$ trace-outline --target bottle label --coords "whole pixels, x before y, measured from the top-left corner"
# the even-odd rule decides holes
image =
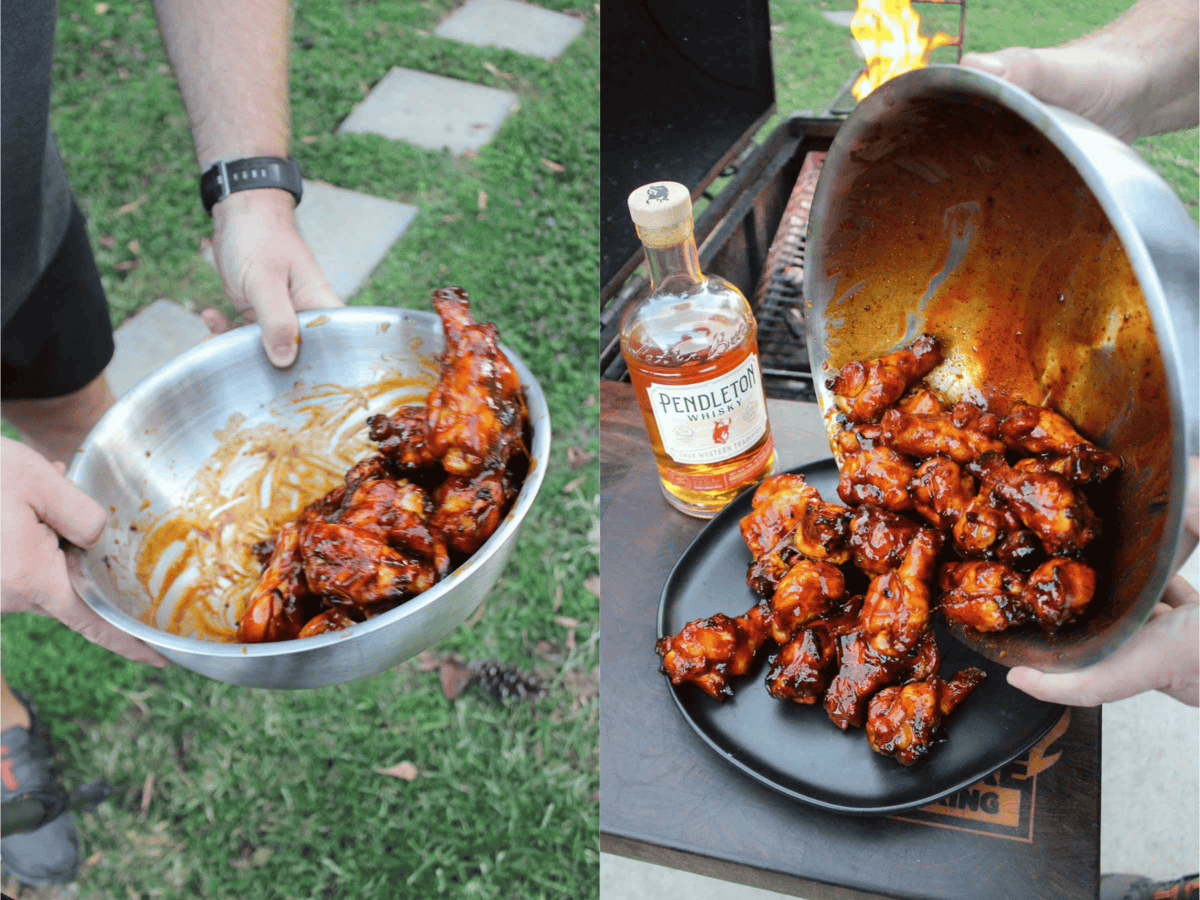
[[[761,439],[767,428],[767,411],[757,354],[751,354],[740,366],[729,372],[707,381],[684,386],[668,386],[652,383],[648,385],[648,395],[664,450],[676,462],[687,464],[715,463],[738,456]]]

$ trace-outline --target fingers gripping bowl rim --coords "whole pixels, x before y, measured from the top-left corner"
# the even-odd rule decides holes
[[[943,341],[949,363],[939,367],[949,383],[978,389],[997,374],[987,361],[990,343],[1022,363],[1000,377],[1001,405],[1018,399],[1055,408],[1098,444],[1123,456],[1127,465],[1116,488],[1115,512],[1104,520],[1111,546],[1091,619],[1053,637],[1034,632],[954,632],[990,660],[1065,672],[1088,666],[1115,650],[1143,624],[1165,587],[1181,533],[1188,453],[1196,453],[1198,417],[1196,343],[1200,246],[1195,223],[1169,186],[1129,147],[1085,119],[1044,104],[997,77],[957,66],[932,66],[894,78],[863,100],[840,128],[830,148],[814,196],[806,247],[805,286],[808,346],[819,402],[831,423],[832,397],[823,382],[848,360],[879,357],[929,330]]]
[[[342,631],[279,643],[229,644],[172,634],[140,621],[152,601],[133,574],[131,560],[139,539],[128,528],[146,503],[159,513],[179,502],[193,477],[217,447],[216,433],[237,413],[249,422],[286,415],[293,404],[280,407],[276,400],[323,384],[365,385],[398,368],[430,382],[431,362],[445,347],[440,320],[431,312],[391,308],[347,307],[298,315],[302,342],[297,363],[287,370],[274,369],[262,353],[260,327],[247,326],[207,340],[149,376],[115,404],[90,433],[70,467],[67,477],[113,514],[99,542],[89,549],[68,548],[68,568],[74,589],[99,616],[180,665],[214,679],[252,687],[309,688],[353,680],[381,672],[430,647],[465,621],[478,607],[501,574],[545,476],[550,447],[549,411],[538,381],[517,354],[502,345],[525,389],[532,433],[530,472],[499,529],[462,565],[436,586],[388,611]]]

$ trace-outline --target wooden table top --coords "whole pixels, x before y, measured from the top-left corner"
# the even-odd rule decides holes
[[[1030,752],[967,789],[922,808],[890,816],[864,817],[834,813],[801,803],[759,784],[724,761],[697,736],[675,706],[653,647],[659,599],[671,567],[706,523],[673,510],[663,499],[642,418],[628,384],[604,381],[601,388],[601,634],[601,850],[815,900],[878,898],[1095,899],[1099,883],[1100,767],[1100,710],[1072,708]],[[780,471],[831,455],[815,404],[769,400],[768,405]]]

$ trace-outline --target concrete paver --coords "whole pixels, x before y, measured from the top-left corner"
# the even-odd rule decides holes
[[[338,132],[365,132],[405,141],[427,149],[449,149],[452,154],[459,155],[469,150],[478,150],[494,136],[509,113],[517,107],[518,98],[512,92],[394,66],[342,123]]]
[[[124,321],[114,334],[115,348],[114,357],[106,371],[112,389],[118,398],[126,393],[144,378],[160,367],[207,338],[211,332],[199,316],[186,310],[178,303],[164,299],[159,299]]]
[[[435,35],[481,46],[491,46],[513,50],[547,59],[555,59],[582,30],[584,24],[580,19],[515,0],[468,0],[465,4],[457,9],[434,29]]]

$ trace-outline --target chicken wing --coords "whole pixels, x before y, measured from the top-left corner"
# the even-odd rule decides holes
[[[872,505],[896,512],[904,512],[913,508],[913,501],[909,493],[909,485],[917,472],[909,460],[883,444],[865,446],[852,431],[841,431],[837,439],[840,475],[837,491],[843,502],[851,506]]]
[[[992,490],[1007,503],[1026,527],[1033,531],[1042,542],[1048,555],[1078,554],[1099,532],[1101,524],[1084,497],[1076,491],[1065,477],[1054,473],[1015,470],[1007,465],[999,454],[988,454],[972,466],[972,472],[981,480],[981,492]]]
[[[947,619],[981,631],[990,632],[1006,630],[1014,625],[1030,621],[1032,617],[1031,611],[1024,599],[1025,578],[1007,564],[987,560],[944,564],[938,577],[941,591],[940,609]]]
[[[862,614],[863,632],[874,651],[884,656],[900,657],[909,654],[917,645],[927,630],[930,616],[931,585],[935,572],[936,558],[942,543],[941,534],[929,529],[921,529],[912,540],[899,567],[872,580],[865,597]]]
[[[936,676],[902,685],[882,688],[869,702],[866,730],[868,741],[875,751],[892,757],[904,765],[911,765],[926,755],[942,736],[944,721],[986,677],[985,673],[973,667],[958,671],[948,682]]]
[[[313,593],[333,595],[363,606],[401,600],[430,588],[437,580],[437,573],[432,563],[391,547],[377,536],[343,524],[316,521],[308,524],[300,533],[300,547],[306,581]]]
[[[1063,625],[1078,617],[1089,604],[1095,592],[1096,580],[1095,572],[1087,565],[1076,560],[1063,558],[1052,558],[1034,570],[1027,580],[1022,598],[1041,624],[1052,628]]]
[[[937,337],[924,333],[911,346],[870,361],[855,361],[848,363],[834,376],[826,382],[826,387],[834,393],[838,406],[851,422],[875,421],[883,411],[894,403],[913,384],[925,376],[942,361],[942,353]]]
[[[772,638],[781,645],[789,642],[799,629],[825,614],[845,596],[845,578],[840,569],[829,563],[800,559],[784,576],[773,593],[771,603],[770,632]]]
[[[882,575],[900,565],[912,540],[921,528],[917,523],[903,516],[870,506],[864,506],[855,511],[851,519],[849,545],[854,566],[869,576]]]
[[[395,481],[380,478],[362,481],[347,495],[339,512],[328,519],[381,538],[394,547],[411,552],[433,563],[438,577],[444,577],[449,572],[449,558],[446,543],[441,534],[431,522],[434,506],[433,501],[422,488],[403,479]]]
[[[516,494],[517,490],[506,470],[487,470],[470,477],[451,476],[437,488],[434,495],[435,509],[431,521],[432,526],[449,547],[460,553],[469,554],[478,549],[499,527],[509,503]]]
[[[966,510],[976,495],[976,487],[974,479],[962,470],[960,465],[947,457],[936,456],[922,463],[917,469],[910,486],[911,497],[916,511],[938,530],[945,531],[953,527]]]
[[[957,425],[950,414],[912,415],[893,408],[887,410],[880,419],[883,441],[895,451],[920,459],[942,455],[964,465],[988,452],[1003,452],[1004,445],[1002,441],[981,431]]]
[[[673,684],[693,683],[715,699],[722,700],[733,695],[728,679],[747,673],[769,634],[770,607],[765,604],[759,604],[736,618],[719,613],[709,618],[688,622],[677,635],[661,638],[656,643],[656,651],[662,658],[662,670],[669,675]]]
[[[811,706],[822,698],[829,683],[838,669],[838,637],[856,630],[862,599],[861,595],[847,601],[836,615],[811,622],[803,628],[772,657],[766,681],[768,692],[774,697]]]
[[[392,415],[376,414],[367,419],[370,440],[379,444],[379,452],[402,469],[409,470],[429,468],[438,464],[438,458],[428,443],[429,411],[424,405],[409,405],[402,408]]]
[[[299,524],[286,523],[280,531],[260,582],[248,602],[247,609],[238,622],[237,640],[242,643],[271,642],[296,638],[305,624],[318,611],[319,603],[307,586],[300,549]]]
[[[524,452],[523,433],[528,416],[518,374],[500,348],[496,327],[489,323],[476,323],[471,315],[466,292],[460,288],[451,287],[435,291],[432,302],[442,321],[446,342],[440,379],[428,397],[428,426],[425,438],[428,448],[439,460],[447,473],[460,476],[475,475],[485,468],[505,464],[512,452]]]

